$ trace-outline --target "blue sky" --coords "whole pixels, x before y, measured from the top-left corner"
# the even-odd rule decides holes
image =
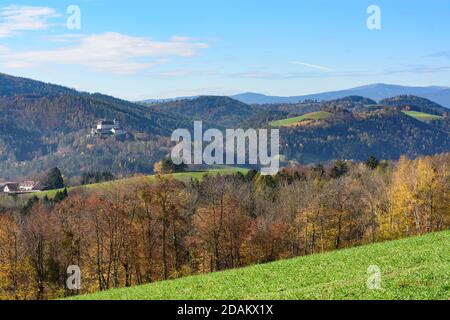
[[[95,0],[73,1],[2,1],[0,5],[0,72],[56,83],[91,92],[100,92],[133,100],[203,94],[225,95],[251,91],[275,95],[298,95],[346,88],[374,83],[386,83],[423,86],[433,85],[450,86],[450,2],[446,0],[387,0],[302,1],[298,0],[137,0],[119,1]],[[381,30],[368,30],[366,23],[369,16],[366,11],[369,5],[377,5],[381,11]],[[81,29],[67,29],[67,7],[77,5],[81,11]]]

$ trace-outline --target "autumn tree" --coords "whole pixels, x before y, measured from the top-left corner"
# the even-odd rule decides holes
[[[32,298],[35,293],[35,287],[33,282],[34,272],[23,245],[20,228],[12,214],[0,214],[0,300],[10,299],[21,300]]]

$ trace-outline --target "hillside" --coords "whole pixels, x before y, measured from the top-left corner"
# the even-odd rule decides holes
[[[215,96],[202,96],[197,98],[191,99],[173,101],[160,104],[150,105],[151,110],[164,111],[168,111],[174,114],[188,118],[192,121],[201,120],[208,122],[217,126],[228,128],[236,126],[250,117],[253,113],[252,107],[236,100],[227,97]]]
[[[39,96],[48,95],[71,94],[76,95],[81,94],[75,90],[60,86],[29,79],[18,77],[11,76],[6,74],[0,73],[0,97],[13,97],[19,95],[32,95]]]
[[[383,105],[400,108],[400,109],[410,111],[415,111],[437,115],[442,115],[450,112],[450,110],[434,102],[427,99],[415,96],[407,95],[399,96],[387,99],[380,100],[380,104]]]
[[[434,126],[415,119],[401,112],[393,110],[380,110],[371,112],[351,113],[336,113],[334,117],[299,126],[281,128],[280,132],[282,153],[289,159],[295,159],[303,163],[322,161],[327,161],[331,159],[349,159],[363,161],[372,155],[380,159],[398,159],[402,154],[413,158],[419,155],[431,155],[450,151],[450,134]]]
[[[448,253],[448,244],[450,240],[450,231],[412,238],[370,245],[328,253],[310,256],[240,269],[155,283],[138,287],[114,290],[78,297],[76,299],[97,300],[165,300],[238,299],[251,300],[290,299],[294,300],[305,299],[448,299],[450,282],[449,272],[450,260]],[[367,286],[368,277],[373,273],[367,273],[370,266],[378,266],[381,273],[381,290],[369,290]]]
[[[76,176],[84,171],[108,170],[120,175],[124,175],[138,172],[151,173],[153,164],[167,154],[170,145],[166,138],[175,128],[184,127],[190,124],[184,117],[163,111],[150,110],[146,107],[105,95],[83,93],[70,89],[37,81],[4,75],[0,75],[0,177],[6,180],[16,179],[18,177],[31,177],[58,165],[68,177]],[[127,139],[88,137],[89,133],[99,119],[116,119],[129,134]]]
[[[111,181],[92,184],[72,187],[67,188],[68,193],[76,191],[93,191],[110,190],[122,186],[132,185],[134,186],[146,183],[152,183],[156,181],[157,175],[147,175],[145,176],[138,176]],[[226,175],[230,175],[238,172],[245,174],[249,171],[245,168],[233,167],[226,167],[224,167],[202,171],[189,171],[163,175],[166,177],[170,177],[182,182],[187,183],[193,180],[201,181],[205,176]],[[25,206],[29,200],[35,197],[42,199],[46,197],[53,199],[58,192],[65,191],[63,189],[22,194],[15,198],[0,192],[0,208],[20,208]]]
[[[145,107],[112,97],[99,94],[89,94],[54,85],[46,84],[37,81],[0,75],[0,83],[4,85],[0,99],[0,120],[3,124],[7,123],[14,124],[15,127],[42,135],[64,133],[80,130],[90,129],[98,119],[104,118],[109,119],[116,119],[122,122],[123,127],[132,132],[144,132],[167,135],[171,129],[179,126],[182,122],[179,118],[165,112],[151,112]]]

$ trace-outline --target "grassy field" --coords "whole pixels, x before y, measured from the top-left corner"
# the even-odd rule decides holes
[[[123,300],[137,299],[154,300],[173,300],[186,299],[190,300],[207,299],[243,299],[247,300],[260,299],[381,299],[450,299],[450,255],[449,251],[450,231],[449,231],[424,236],[370,245],[328,253],[315,255],[240,269],[155,283],[142,286],[108,291],[76,298],[98,300],[102,299]],[[372,264],[378,266],[381,271],[381,290],[369,290],[367,286],[368,268]]]
[[[306,114],[301,116],[292,118],[284,119],[272,122],[269,124],[273,127],[287,127],[299,125],[302,121],[309,120],[322,120],[330,118],[332,115],[331,113],[323,111],[318,111],[320,112],[315,112]],[[442,118],[442,116],[435,115],[416,111],[403,111],[403,113],[420,121],[428,121],[437,120]]]
[[[171,176],[179,181],[188,182],[192,179],[197,180],[201,180],[206,175],[212,175],[223,174],[221,175],[231,174],[237,172],[245,173],[249,171],[243,168],[231,167],[226,167],[218,169],[213,169],[205,171],[185,172],[166,175]],[[41,199],[46,196],[53,199],[57,192],[63,191],[63,189],[58,190],[53,190],[34,193],[21,194],[14,198],[10,195],[0,194],[0,205],[10,208],[13,207],[24,206],[29,199],[36,196]],[[113,181],[100,183],[68,188],[68,192],[79,189],[89,189],[93,190],[106,189],[122,184],[132,184],[150,182],[155,181],[156,176],[152,175],[142,176],[134,177]]]
[[[437,120],[443,118],[440,116],[426,113],[415,111],[403,111],[403,113],[416,119],[420,121],[428,121]]]
[[[291,118],[275,121],[270,124],[273,127],[279,127],[294,126],[301,122],[305,120],[321,120],[329,118],[332,114],[328,112],[322,111],[318,111],[320,112],[315,112],[306,114],[298,117]]]

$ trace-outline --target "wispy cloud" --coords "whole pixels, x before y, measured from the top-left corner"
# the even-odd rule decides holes
[[[227,74],[226,77],[237,78],[261,79],[272,80],[306,79],[317,79],[321,78],[325,79],[342,78],[355,78],[381,76],[389,76],[399,74],[411,74],[415,75],[443,73],[450,72],[450,65],[442,65],[438,66],[422,65],[403,65],[385,69],[383,70],[350,70],[338,72],[318,72],[313,70],[300,72],[269,72],[257,70],[251,70],[240,72]]]
[[[448,51],[442,51],[425,56],[425,57],[430,58],[445,58],[450,59],[450,50]]]
[[[296,61],[292,61],[291,64],[296,65],[304,66],[305,67],[319,70],[327,72],[331,72],[334,71],[330,68],[324,66],[312,64],[304,62]]]
[[[9,37],[13,36],[20,32],[26,31],[43,30],[47,29],[51,24],[49,19],[59,17],[58,13],[54,9],[47,7],[19,6],[8,6],[0,8],[0,38]]]
[[[22,68],[33,67],[48,64],[78,65],[102,71],[119,74],[134,74],[160,64],[166,63],[168,58],[172,56],[183,57],[188,57],[196,55],[200,50],[208,48],[208,44],[199,42],[194,42],[187,38],[182,38],[178,37],[167,41],[157,41],[147,38],[130,36],[118,33],[103,33],[105,34],[82,35],[67,37],[60,37],[59,42],[62,39],[70,44],[66,46],[54,49],[34,51],[12,52],[2,56],[3,66],[11,68]]]
[[[445,72],[449,72],[450,70],[450,66],[440,66],[418,65],[407,65],[405,66],[401,66],[396,68],[392,68],[379,73],[377,74],[380,75],[403,74],[429,74]]]

